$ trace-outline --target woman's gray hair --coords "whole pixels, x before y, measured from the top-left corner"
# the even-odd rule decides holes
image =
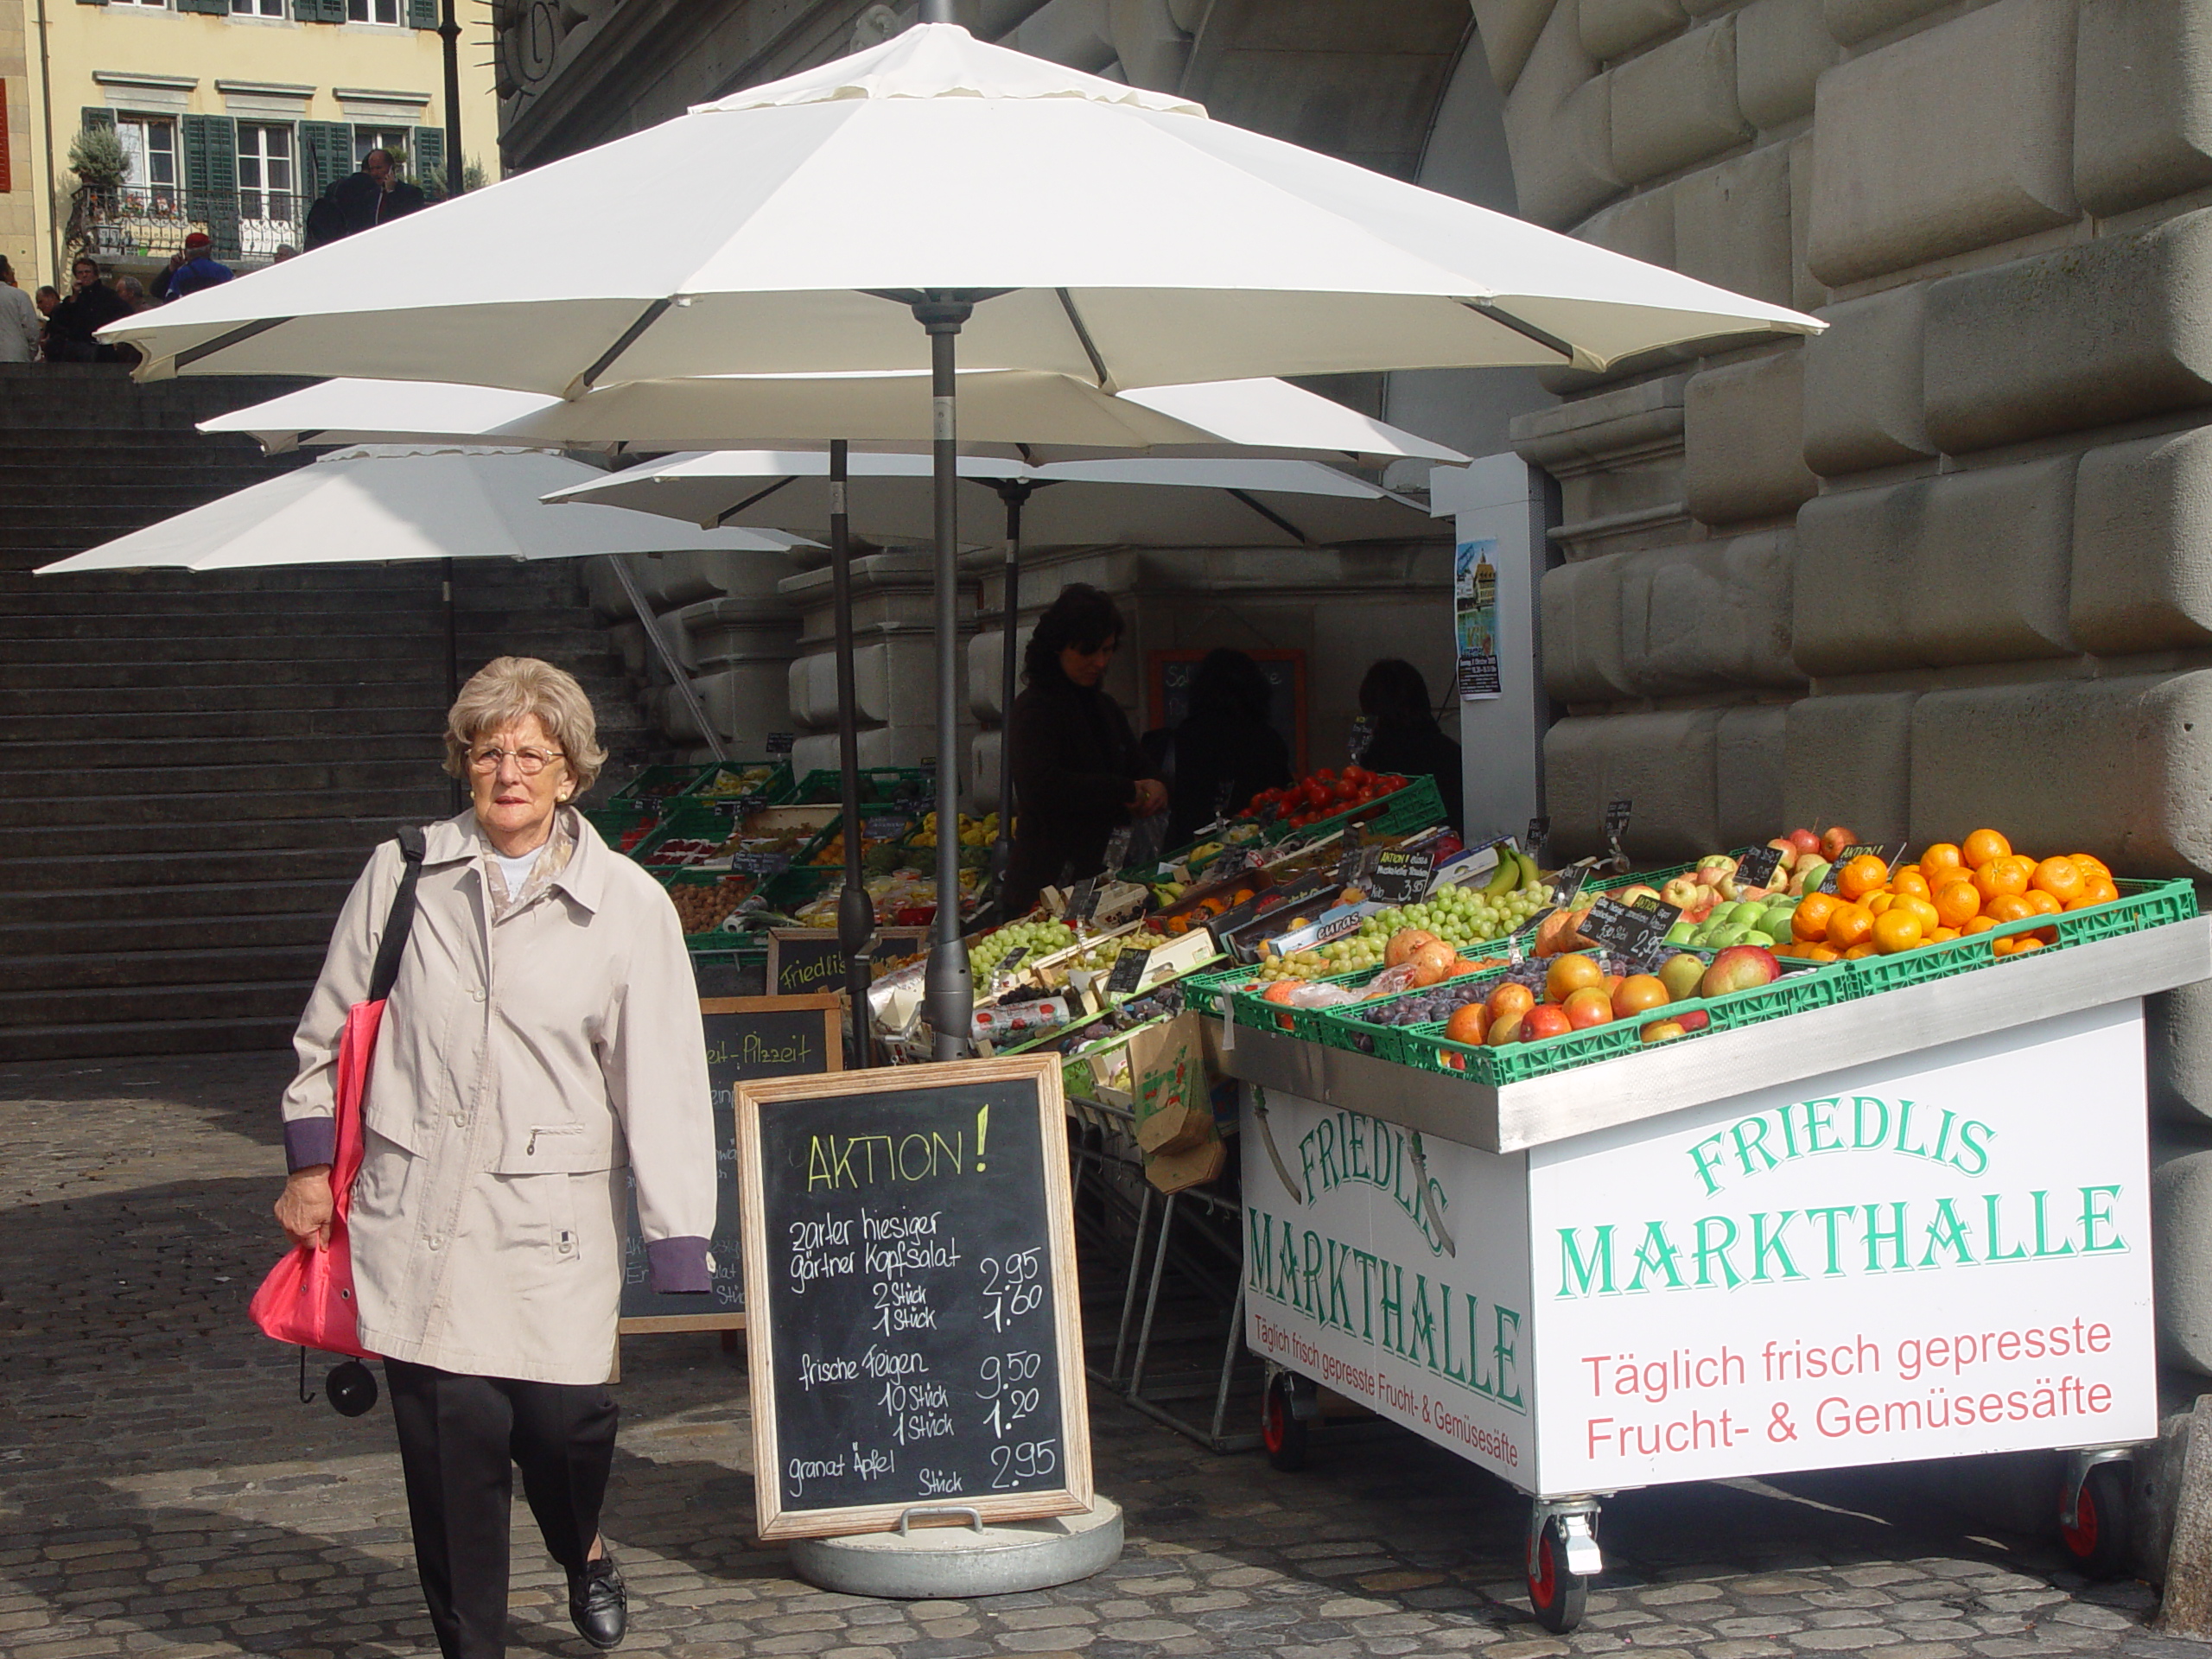
[[[448,716],[445,769],[456,779],[467,773],[467,753],[478,737],[534,715],[555,744],[563,752],[576,797],[588,791],[607,757],[595,740],[595,718],[588,696],[573,676],[540,659],[504,656],[487,664],[464,684]]]

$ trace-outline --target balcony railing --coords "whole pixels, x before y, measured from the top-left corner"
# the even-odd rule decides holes
[[[74,193],[67,236],[71,257],[86,251],[102,262],[160,263],[181,249],[187,234],[198,230],[210,236],[214,257],[234,267],[254,268],[271,263],[280,247],[303,248],[305,216],[315,198],[303,194],[276,191],[188,192],[182,186],[81,187]]]

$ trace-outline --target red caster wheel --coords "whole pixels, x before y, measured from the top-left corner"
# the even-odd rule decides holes
[[[2093,1465],[2087,1471],[2077,1498],[2073,1522],[2069,1525],[2062,1510],[2060,1520],[2060,1541],[2082,1574],[2095,1580],[2121,1576],[2126,1569],[2129,1539],[2131,1465],[2120,1461]]]
[[[1261,1431],[1262,1446],[1272,1466],[1285,1472],[1295,1471],[1305,1465],[1309,1444],[1309,1427],[1293,1410],[1287,1378],[1279,1372],[1268,1379],[1262,1398]]]

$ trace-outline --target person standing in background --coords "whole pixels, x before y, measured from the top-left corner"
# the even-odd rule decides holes
[[[1294,781],[1288,744],[1268,721],[1273,690],[1259,664],[1245,652],[1225,647],[1213,650],[1201,661],[1191,682],[1187,715],[1171,736],[1171,810],[1164,845],[1179,849],[1220,814],[1225,791],[1228,811],[1240,811],[1255,793]]]
[[[365,156],[360,170],[332,184],[310,208],[305,229],[305,245],[309,251],[422,209],[428,202],[422,189],[399,177],[392,156],[383,149],[372,149]]]
[[[233,280],[233,270],[213,258],[212,240],[207,232],[195,231],[187,235],[181,251],[172,257],[168,265],[156,277],[153,298],[163,304],[194,292]]]
[[[1373,737],[1359,762],[1370,772],[1401,774],[1409,779],[1424,773],[1435,778],[1447,821],[1456,833],[1464,834],[1464,793],[1460,746],[1440,731],[1424,678],[1416,667],[1403,659],[1389,658],[1376,662],[1364,677],[1359,690],[1360,710],[1372,721]]]
[[[0,362],[30,362],[37,357],[42,324],[38,307],[16,284],[12,267],[4,257],[0,257]]]
[[[99,328],[132,314],[129,303],[102,279],[98,264],[89,256],[79,256],[72,265],[73,289],[70,297],[60,302],[48,316],[45,334],[45,357],[50,362],[116,362],[115,348],[103,345],[94,338]]]
[[[1125,632],[1122,615],[1109,596],[1086,583],[1066,587],[1037,623],[1025,656],[1026,689],[1015,701],[1007,722],[1018,820],[1006,880],[1006,915],[1017,917],[1033,906],[1043,887],[1099,873],[1114,827],[1165,810],[1167,792],[1144,759],[1122,709],[1100,686]]]

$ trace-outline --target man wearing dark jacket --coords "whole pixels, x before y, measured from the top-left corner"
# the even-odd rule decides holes
[[[391,154],[377,148],[365,155],[361,170],[331,185],[310,208],[305,231],[306,247],[310,250],[414,212],[427,205],[421,188],[399,178]]]

